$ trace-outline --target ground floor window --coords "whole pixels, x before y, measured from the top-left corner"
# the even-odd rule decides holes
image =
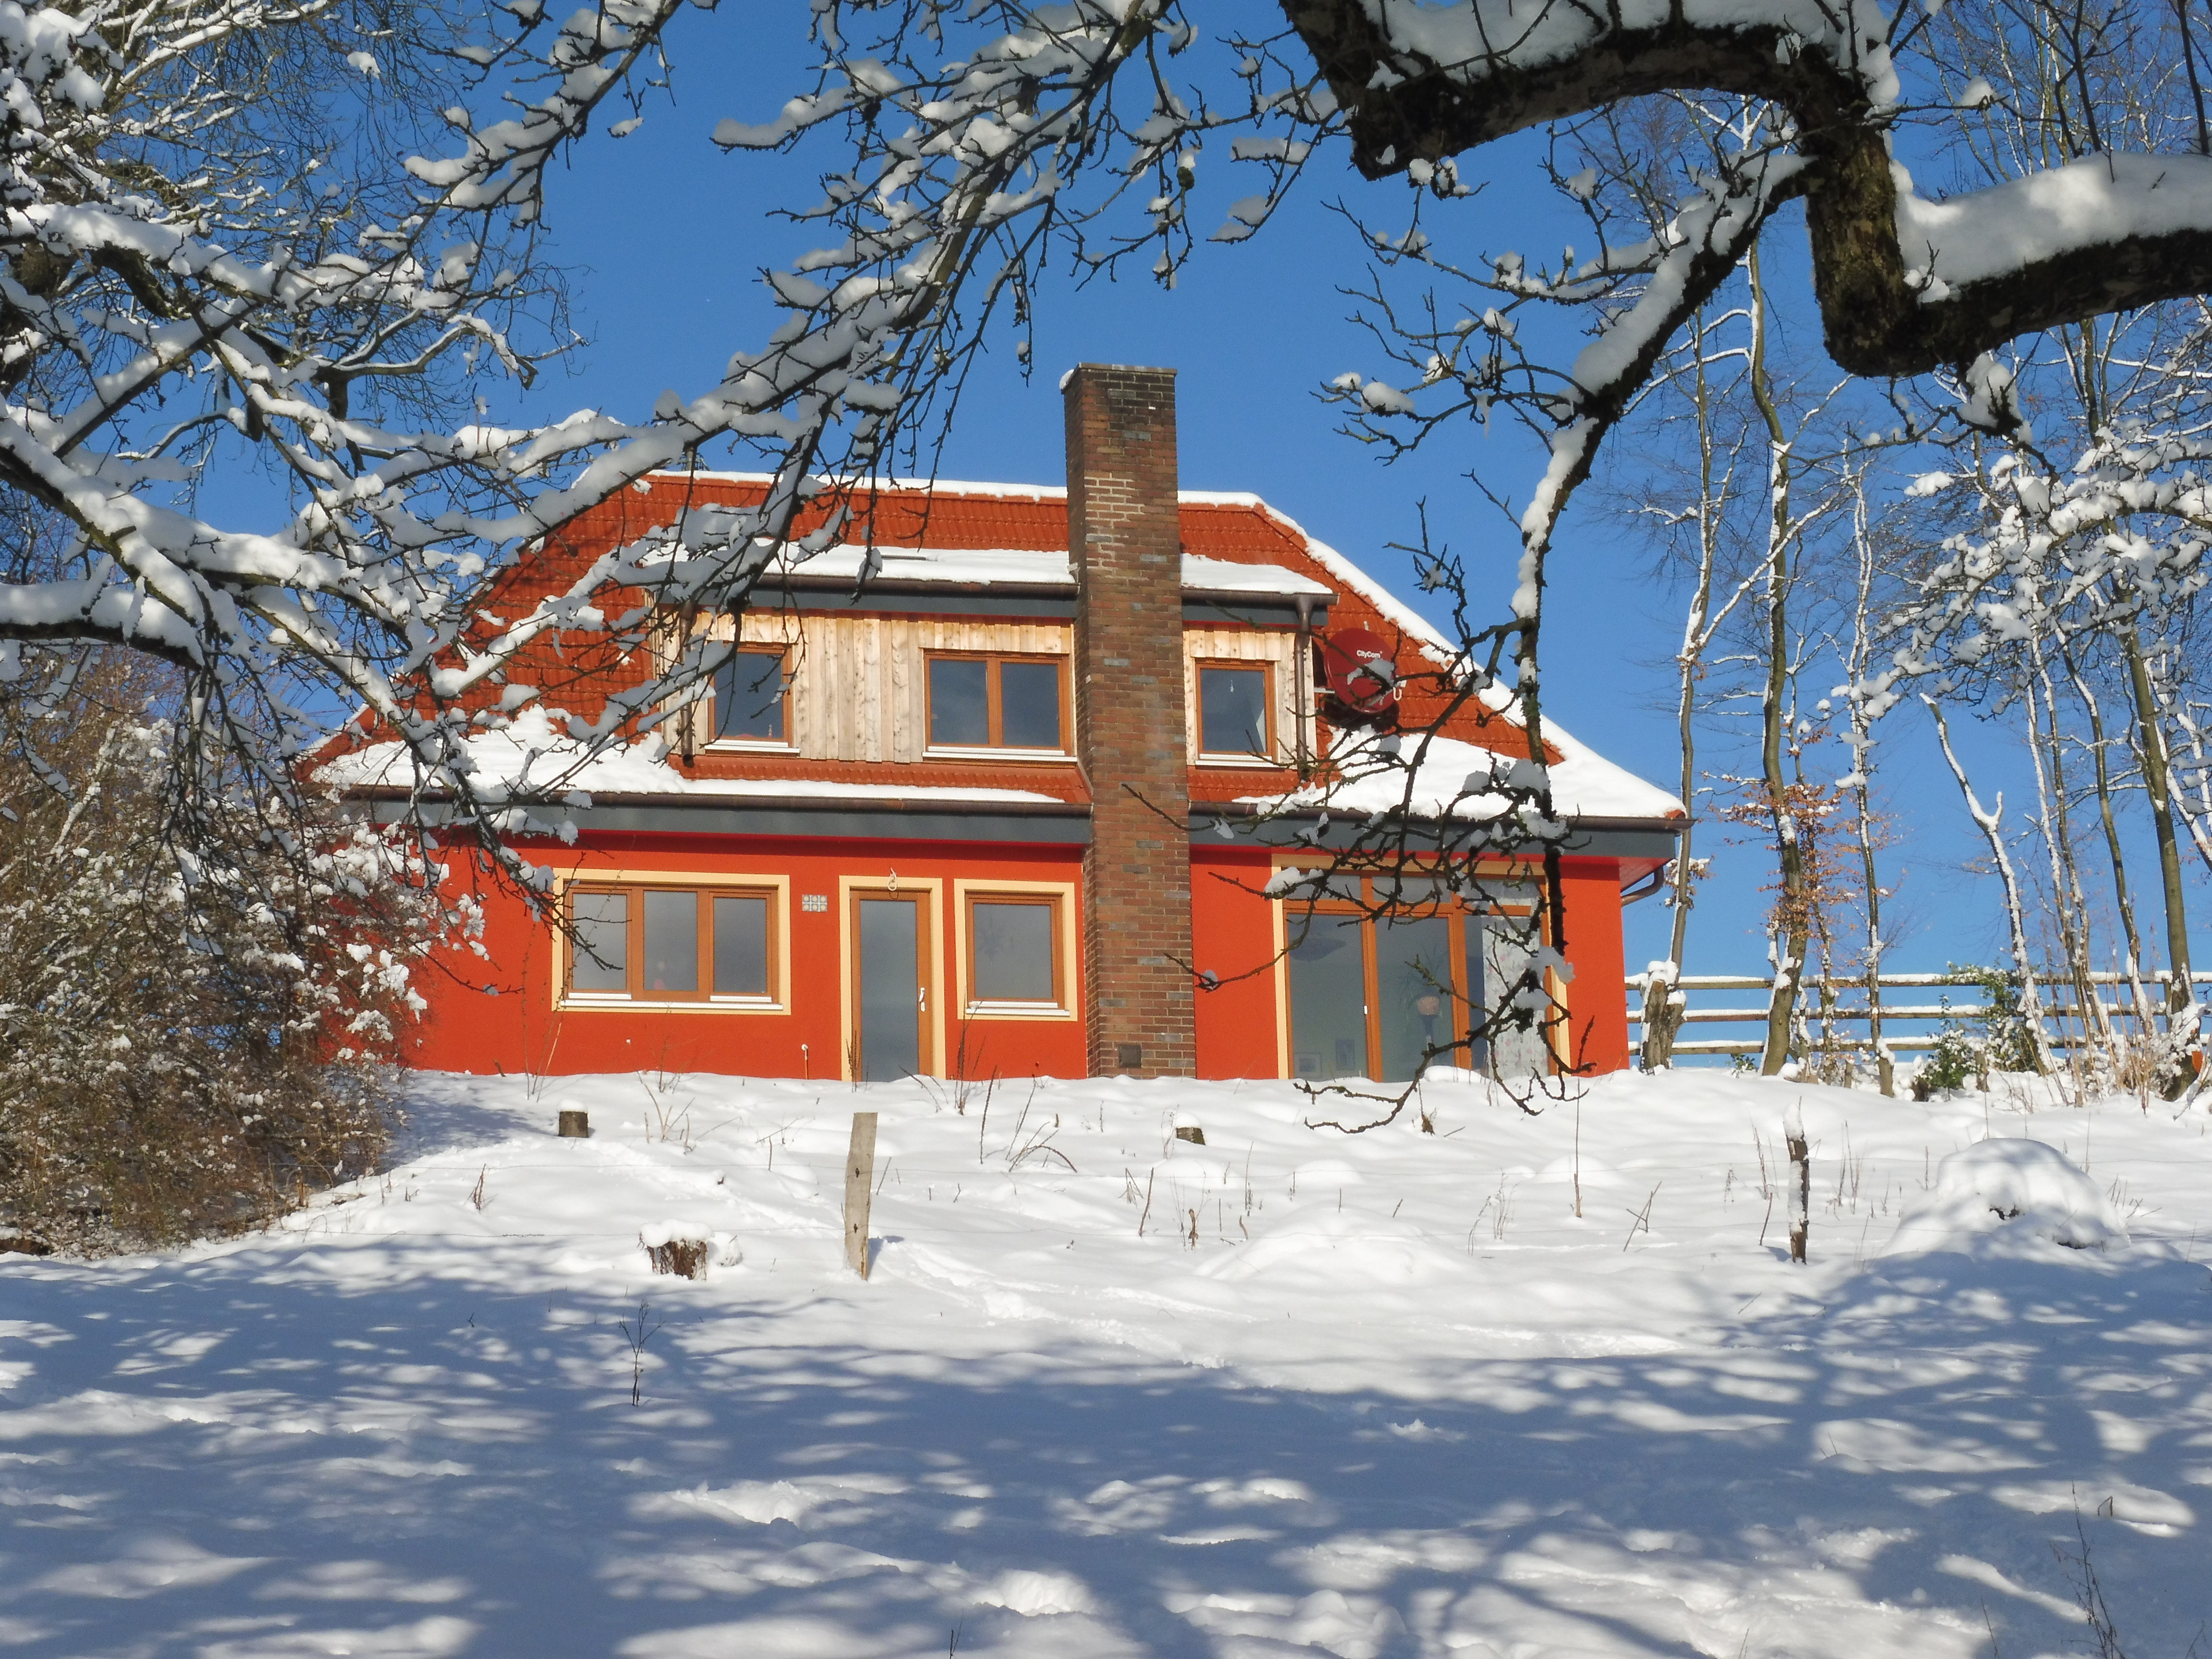
[[[957,885],[963,1018],[1068,1016],[1073,1013],[1074,958],[1072,915],[1073,884],[1012,883],[1003,887],[963,881]]]
[[[778,895],[775,890],[665,886],[652,884],[576,883],[567,890],[568,994],[582,1000],[774,1002],[778,999]]]
[[[1051,898],[1034,899],[1007,896],[970,896],[968,917],[973,1000],[978,1003],[1041,1003],[1058,1005],[1058,989],[1057,902]]]
[[[1529,1072],[1543,1070],[1541,1036],[1500,1030],[1493,1042],[1489,996],[1518,980],[1528,956],[1522,919],[1478,914],[1429,878],[1396,878],[1391,884],[1395,897],[1386,904],[1375,878],[1339,873],[1318,898],[1285,902],[1291,1072],[1312,1079],[1359,1077],[1386,1082],[1411,1082],[1427,1064]]]

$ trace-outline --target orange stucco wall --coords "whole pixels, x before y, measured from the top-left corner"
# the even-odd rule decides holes
[[[600,835],[570,848],[549,842],[528,848],[532,860],[578,878],[624,872],[705,878],[736,875],[788,878],[789,975],[780,1012],[557,1006],[554,994],[555,945],[550,931],[509,893],[484,890],[486,957],[449,953],[416,975],[430,1008],[406,1036],[407,1062],[428,1069],[558,1074],[656,1069],[754,1076],[839,1078],[844,1040],[840,878],[874,883],[896,875],[908,890],[935,882],[942,921],[933,960],[944,1017],[942,1049],[930,1068],[940,1074],[1082,1076],[1086,1066],[1081,1019],[960,1018],[956,997],[957,882],[1066,884],[1075,926],[1082,927],[1080,848],[851,840]],[[1265,850],[1196,843],[1192,851],[1193,966],[1218,982],[1196,997],[1198,1074],[1212,1079],[1281,1076],[1279,987],[1274,903],[1260,893],[1273,860]],[[1569,860],[1563,872],[1567,902],[1567,957],[1575,971],[1567,992],[1576,1058],[1587,1073],[1628,1066],[1618,868],[1613,860]],[[805,912],[800,898],[810,892],[828,897],[826,912]]]
[[[1270,877],[1273,860],[1267,851],[1225,847],[1215,851],[1200,843],[1192,848],[1192,965],[1218,976],[1215,989],[1199,989],[1194,1005],[1199,1076],[1210,1079],[1271,1078],[1280,1075],[1274,903],[1258,891]]]
[[[1624,949],[1619,866],[1613,860],[1565,860],[1562,866],[1567,960],[1575,971],[1566,995],[1575,1069],[1587,1075],[1625,1069],[1631,1064],[1624,982]]]
[[[953,995],[956,881],[1064,883],[1074,888],[1070,907],[1080,927],[1081,849],[820,839],[726,838],[658,836],[589,836],[575,848],[549,843],[527,849],[532,861],[582,878],[619,871],[703,878],[733,875],[788,877],[790,969],[781,1012],[556,1006],[553,934],[512,895],[485,891],[487,958],[449,953],[417,977],[430,1007],[408,1039],[407,1062],[427,1069],[562,1074],[651,1068],[773,1077],[840,1078],[844,1016],[840,942],[840,878],[873,882],[896,875],[903,890],[925,890],[935,881],[941,923],[932,959],[945,1017],[942,1051],[930,1069],[942,1074],[963,1062],[969,1074],[1082,1076],[1085,1066],[1080,1018],[960,1019]],[[829,899],[825,912],[805,912],[800,898],[811,892]]]

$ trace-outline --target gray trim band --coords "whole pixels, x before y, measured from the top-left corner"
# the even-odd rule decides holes
[[[703,803],[694,799],[641,798],[584,808],[543,806],[532,810],[532,821],[549,834],[571,824],[579,831],[791,838],[980,842],[1012,844],[1084,846],[1091,839],[1089,807],[1073,804],[1009,804],[971,811],[912,808],[890,801],[863,805],[807,798],[763,799],[743,803]],[[405,817],[405,801],[383,798],[370,803],[373,821],[391,823]],[[432,824],[452,822],[450,809],[427,803],[424,816]]]
[[[580,830],[593,830],[815,838],[997,842],[1041,845],[1088,845],[1092,836],[1088,808],[1079,807],[1065,813],[997,810],[970,811],[838,806],[787,806],[705,807],[686,802],[682,807],[628,805],[583,809],[572,814]]]
[[[848,582],[796,581],[757,588],[747,609],[759,612],[1000,616],[1072,622],[1076,614],[1076,593],[1072,586],[1005,583],[974,584],[897,582],[878,580],[859,592]],[[1186,625],[1209,625],[1224,623],[1292,629],[1297,626],[1297,605],[1291,598],[1236,592],[1218,594],[1193,590],[1183,594],[1182,619]],[[1310,611],[1312,626],[1327,625],[1328,604],[1318,599]]]
[[[1226,622],[1261,627],[1295,629],[1300,624],[1294,601],[1287,598],[1246,595],[1212,596],[1186,592],[1182,605],[1182,620],[1186,625],[1209,625]],[[1317,600],[1310,609],[1310,626],[1319,628],[1327,625],[1328,612],[1327,602]]]
[[[1070,621],[1075,617],[1076,601],[1073,586],[1008,584],[890,583],[877,581],[857,593],[851,584],[798,584],[757,588],[745,609],[757,612],[1001,616]]]
[[[757,797],[741,802],[672,797],[633,797],[577,809],[549,805],[532,809],[532,821],[553,834],[566,823],[580,831],[1085,846],[1091,841],[1091,808],[1080,803],[994,803],[967,809],[890,799],[860,804],[811,796]],[[1336,816],[1317,838],[1302,833],[1319,820],[1320,813],[1288,814],[1256,824],[1244,811],[1194,808],[1188,839],[1201,846],[1336,851],[1353,844],[1364,821]],[[1562,849],[1571,856],[1663,860],[1673,857],[1680,824],[1661,820],[1589,820],[1577,826]],[[354,797],[366,802],[372,822],[395,823],[407,817],[407,801],[395,792],[362,792]],[[433,825],[453,821],[449,806],[426,801],[422,817]],[[1423,825],[1415,825],[1409,835],[1409,851],[1423,852]],[[1225,819],[1237,830],[1233,839],[1221,838],[1216,825]]]
[[[1246,809],[1192,808],[1190,837],[1194,843],[1224,847],[1240,845],[1279,850],[1341,851],[1364,838],[1364,818],[1334,813],[1317,836],[1310,832],[1322,815],[1317,812],[1291,813],[1255,823]],[[1568,856],[1666,860],[1674,858],[1680,827],[1671,821],[1589,819],[1574,823],[1561,850]],[[1419,820],[1407,827],[1407,850],[1417,855],[1438,845],[1434,820]],[[1216,825],[1225,820],[1235,830],[1234,837],[1222,837]]]

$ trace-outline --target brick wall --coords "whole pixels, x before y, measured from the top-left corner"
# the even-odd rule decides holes
[[[1079,580],[1075,659],[1079,750],[1093,799],[1093,839],[1085,863],[1086,1021],[1091,1074],[1194,1075],[1196,1061],[1191,956],[1191,893],[1174,370],[1081,364],[1065,386],[1069,543]]]

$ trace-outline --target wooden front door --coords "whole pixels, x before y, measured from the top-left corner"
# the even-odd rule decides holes
[[[931,1062],[930,1000],[934,994],[927,946],[930,933],[927,896],[886,893],[854,894],[853,900],[854,1027],[848,1037],[858,1080],[893,1080],[927,1072]]]

